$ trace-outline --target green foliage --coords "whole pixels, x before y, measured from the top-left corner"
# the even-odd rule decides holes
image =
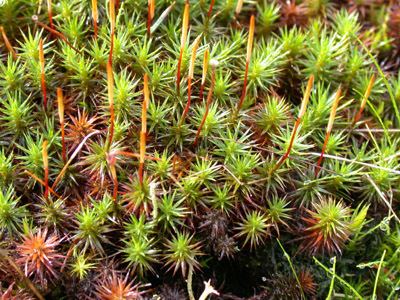
[[[0,233],[2,237],[0,259],[0,294],[7,298],[42,298],[31,293],[35,288],[47,299],[134,299],[139,298],[170,299],[199,298],[203,280],[211,279],[221,297],[269,299],[294,298],[360,298],[398,299],[399,273],[399,122],[397,104],[400,100],[399,43],[400,14],[396,1],[338,1],[320,0],[286,1],[280,0],[242,1],[233,0],[155,1],[154,17],[148,0],[98,1],[62,0],[58,1],[0,0]],[[186,2],[189,6],[187,35],[182,25]],[[22,276],[13,271],[17,266],[33,283],[20,283]],[[110,6],[117,3],[113,36]],[[337,109],[333,106],[339,86],[342,94]],[[250,18],[254,14],[254,36],[251,40]],[[99,14],[95,33],[95,5]],[[194,52],[195,38],[200,43]],[[40,51],[41,41],[43,45],[43,62]],[[178,64],[181,68],[178,88]],[[187,285],[188,295],[181,291]]]

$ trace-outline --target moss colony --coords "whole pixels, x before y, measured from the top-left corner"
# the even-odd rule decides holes
[[[399,162],[400,88],[399,59],[400,6],[396,1],[376,0],[195,0],[191,1],[177,0],[1,0],[0,5],[0,291],[3,299],[371,299],[398,299],[400,286]]]

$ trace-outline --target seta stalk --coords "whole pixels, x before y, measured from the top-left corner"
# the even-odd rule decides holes
[[[211,0],[211,1],[207,15],[208,19],[209,17],[210,19],[212,12],[215,2],[215,0]]]
[[[194,77],[194,72],[196,56],[198,48],[200,44],[201,39],[201,35],[195,39],[192,48],[190,62],[189,68],[188,81],[188,97],[187,102],[180,120],[180,125],[183,123],[189,110],[191,103],[191,99],[192,81]]]
[[[148,85],[148,76],[146,73],[144,76],[144,89],[143,87],[144,100],[142,104],[141,126],[140,137],[140,146],[139,169],[138,173],[139,177],[139,181],[142,186],[143,182],[143,177],[144,167],[146,148],[147,125],[147,111],[150,100],[150,97]]]
[[[98,33],[98,5],[97,0],[92,0],[92,17],[93,21],[94,37],[96,40]]]
[[[244,100],[246,96],[248,73],[251,57],[253,45],[255,26],[255,18],[253,14],[250,19],[250,23],[248,39],[247,47],[246,60],[245,70],[244,77],[244,81],[241,96],[237,107],[237,111],[241,111],[240,110],[243,104]]]
[[[47,7],[49,22],[50,28],[54,30],[53,18],[52,7],[52,0],[47,0]]]
[[[237,17],[240,13],[242,9],[244,0],[238,0],[237,3],[235,10],[235,14]]]
[[[203,61],[202,76],[200,89],[199,96],[201,102],[203,100],[203,96],[206,79],[208,69],[209,61],[209,49],[207,48],[204,53]]]
[[[315,170],[315,176],[318,176],[326,149],[331,133],[331,132],[334,122],[336,115],[337,108],[342,94],[342,90],[340,85],[339,88],[336,93],[334,101],[332,105],[332,106],[328,123],[326,131],[326,133],[320,156],[317,163],[317,166]]]
[[[218,66],[218,62],[214,60],[211,60],[210,64],[212,68],[211,83],[210,89],[207,96],[206,109],[204,115],[202,119],[199,127],[196,133],[196,136],[193,145],[195,146],[197,145],[200,134],[206,120],[209,110],[210,105],[212,100],[213,93],[215,85],[215,79],[216,67]]]
[[[39,60],[41,72],[41,86],[43,97],[43,104],[45,110],[47,107],[47,93],[45,77],[45,63],[44,54],[43,43],[43,39],[40,39],[39,44]]]
[[[4,43],[7,49],[11,54],[14,59],[17,59],[17,57],[16,53],[11,44],[6,34],[3,26],[0,26],[0,32],[2,36]]]
[[[63,93],[61,88],[57,88],[57,95],[58,111],[60,122],[61,133],[62,151],[62,157],[64,164],[67,162],[66,153],[65,134],[64,114],[64,102]]]
[[[297,131],[301,123],[303,117],[306,111],[314,81],[314,75],[312,74],[309,78],[307,85],[306,90],[304,94],[299,113],[298,117],[296,121],[293,129],[288,147],[284,155],[279,159],[277,163],[271,171],[271,174],[278,169],[289,156],[292,148]]]
[[[115,4],[114,0],[110,0],[109,4],[110,18],[110,47],[108,60],[106,68],[107,70],[107,86],[109,103],[110,119],[110,126],[108,140],[108,147],[111,147],[112,141],[113,141],[115,121],[114,102],[114,87],[113,68],[112,64],[113,56],[114,43],[115,27]]]
[[[357,113],[354,118],[352,125],[353,127],[361,118],[362,114],[364,110],[368,99],[371,93],[375,80],[375,75],[372,75],[370,79],[369,83],[365,92],[363,96],[361,104],[359,109]]]
[[[188,33],[189,21],[189,10],[190,6],[188,0],[185,4],[184,13],[182,23],[182,29],[181,40],[180,51],[177,68],[176,83],[178,93],[180,89],[181,71],[181,67],[183,56],[183,54],[187,38]]]
[[[46,200],[48,198],[49,190],[49,185],[48,181],[49,173],[48,154],[47,149],[48,143],[46,139],[43,143],[42,148],[42,155],[44,171],[44,183],[45,189],[44,196]]]
[[[147,33],[149,37],[151,34],[151,27],[155,12],[155,0],[148,0],[148,9],[147,26]]]

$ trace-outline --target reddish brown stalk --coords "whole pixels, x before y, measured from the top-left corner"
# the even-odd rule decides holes
[[[49,190],[49,186],[48,182],[49,172],[48,155],[47,148],[48,143],[46,140],[43,142],[42,149],[42,155],[44,171],[44,183],[45,189],[44,196],[46,200],[48,198]]]
[[[154,16],[155,10],[155,0],[148,0],[148,10],[147,27],[147,33],[150,37],[151,31],[151,27]]]
[[[191,102],[191,95],[192,81],[194,77],[194,71],[196,56],[198,48],[200,43],[201,37],[201,35],[196,38],[196,39],[193,44],[189,68],[188,83],[188,98],[187,103],[185,107],[180,121],[180,125],[183,123],[189,110]]]
[[[298,128],[300,125],[303,117],[306,111],[307,106],[310,96],[313,85],[314,79],[314,75],[310,75],[304,96],[302,101],[301,106],[298,117],[296,121],[293,129],[288,147],[285,153],[279,160],[272,170],[271,169],[271,174],[278,169],[289,156],[297,133]]]
[[[140,136],[140,147],[139,168],[139,172],[138,170],[140,184],[143,184],[143,176],[145,157],[146,146],[147,124],[147,109],[150,101],[150,97],[148,85],[148,76],[146,73],[144,76],[144,86],[143,90],[144,96],[144,100],[142,106],[142,113],[141,120],[142,120]]]
[[[136,158],[140,158],[140,154],[139,153],[135,153],[124,151],[115,151],[115,155],[119,155],[123,156]],[[146,155],[144,156],[145,160],[160,161],[161,159],[159,158]]]
[[[215,78],[216,68],[218,64],[218,62],[212,60],[211,63],[212,71],[211,84],[210,89],[207,96],[206,109],[204,115],[202,119],[199,127],[197,131],[195,139],[193,145],[195,146],[197,145],[200,134],[205,122],[208,115],[209,109],[212,99],[214,89],[215,85]]]
[[[39,59],[41,71],[41,86],[43,97],[43,104],[45,110],[47,107],[47,93],[45,77],[45,63],[44,56],[43,43],[43,39],[40,39],[39,44]]]
[[[52,29],[54,29],[53,19],[52,8],[52,0],[47,0],[47,5],[48,15],[50,27]]]
[[[114,89],[113,72],[112,67],[110,63],[108,63],[107,66],[107,75],[108,95],[109,101],[110,121],[109,136],[108,143],[108,147],[111,147],[113,140],[115,121],[114,100]]]
[[[16,53],[11,44],[7,36],[3,27],[4,26],[0,26],[0,30],[2,37],[4,41],[4,43],[7,49],[12,55],[13,58],[16,59],[17,59],[17,57]]]
[[[34,174],[26,170],[23,172],[25,173],[31,177],[36,181],[40,183],[43,186],[45,186],[45,182]],[[53,188],[49,187],[49,192],[56,196],[56,197],[61,198],[61,196],[55,192]]]
[[[361,118],[362,114],[364,110],[368,99],[372,90],[375,80],[375,75],[372,75],[370,79],[369,83],[365,92],[363,96],[361,105],[359,110],[354,118],[352,125],[353,127]]]
[[[72,253],[76,246],[76,241],[74,240],[71,241],[72,244],[67,253],[64,259],[64,261],[60,269],[61,274],[65,268],[65,267],[67,264],[67,262]]]
[[[107,158],[108,163],[110,170],[111,176],[113,183],[114,187],[113,188],[113,198],[114,202],[116,202],[118,194],[118,187],[119,185],[116,170],[116,166],[115,168],[116,163],[116,159],[117,159],[115,154],[109,154]]]
[[[33,16],[32,19],[37,25],[43,28],[48,31],[52,34],[64,41],[67,45],[76,51],[76,52],[80,53],[82,52],[72,45],[64,35],[56,30],[51,28],[47,25],[39,21],[37,16]]]
[[[189,2],[186,2],[184,12],[182,24],[182,31],[181,38],[180,53],[177,67],[177,71],[176,82],[177,90],[179,93],[180,88],[181,72],[181,67],[183,55],[188,33],[189,21]]]
[[[64,164],[65,164],[67,160],[66,157],[66,153],[65,134],[64,115],[64,102],[63,93],[61,88],[57,88],[57,94],[58,112],[60,121],[62,149],[62,157]]]
[[[237,107],[237,111],[240,111],[246,95],[248,71],[251,58],[254,37],[255,23],[255,18],[253,14],[250,19],[250,23],[248,40],[247,47],[246,62],[244,78],[244,82],[240,99]]]
[[[54,190],[61,179],[62,179],[66,172],[69,166],[85,144],[86,144],[87,140],[92,136],[101,133],[101,132],[96,130],[88,134],[79,144],[75,149],[73,153],[70,155],[69,159],[60,172],[56,178],[53,183],[52,187]]]
[[[94,33],[94,37],[96,40],[98,33],[98,5],[97,0],[92,0],[92,15],[93,23]]]
[[[212,11],[214,6],[215,0],[211,0],[211,1],[207,15],[209,19],[211,17]]]
[[[209,61],[209,49],[207,48],[204,53],[203,62],[202,76],[201,83],[200,91],[199,96],[201,102],[203,100],[203,96],[205,84],[208,67]]]
[[[326,132],[325,138],[321,152],[321,154],[317,163],[317,166],[315,170],[315,176],[317,176],[320,170],[323,159],[326,149],[331,133],[331,132],[335,118],[337,109],[341,96],[342,92],[341,87],[340,85],[339,88],[337,92],[333,103],[332,106]]]
[[[28,278],[20,268],[14,261],[14,258],[12,258],[8,255],[8,251],[6,250],[0,249],[0,257],[6,259],[9,264],[16,272],[20,277],[21,279],[26,285],[35,295],[39,300],[43,300],[45,299],[29,278]],[[12,296],[7,296],[4,292],[1,298],[6,299],[11,299]]]
[[[107,66],[107,75],[108,97],[109,101],[110,119],[110,125],[109,134],[108,147],[112,147],[111,146],[113,139],[115,122],[114,103],[114,86],[113,69],[112,64],[114,44],[115,24],[115,5],[114,0],[110,0],[109,7],[110,11],[110,15],[111,37],[110,36],[111,42],[110,49]]]

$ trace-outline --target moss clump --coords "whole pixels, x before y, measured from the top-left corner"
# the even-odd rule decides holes
[[[210,294],[226,299],[236,296],[251,299],[350,297],[360,298],[397,298],[400,281],[399,230],[399,112],[400,78],[398,54],[399,6],[392,1],[267,0],[257,1],[83,0],[6,0],[0,2],[0,215],[1,252],[0,289],[3,297],[75,299],[160,299],[206,298]]]

